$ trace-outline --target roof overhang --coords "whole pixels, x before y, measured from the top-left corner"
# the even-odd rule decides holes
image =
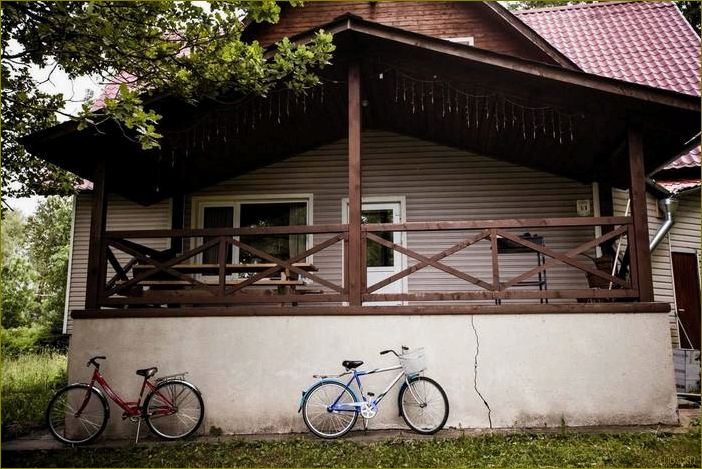
[[[333,66],[323,71],[325,75],[343,80],[348,60],[363,60],[364,92],[371,105],[363,110],[364,127],[386,129],[469,150],[584,181],[603,180],[619,186],[626,186],[626,138],[628,125],[634,123],[644,130],[645,162],[647,173],[670,161],[700,129],[700,98],[507,56],[371,22],[350,15],[346,15],[292,39],[299,43],[308,42],[319,28],[332,33],[337,47]],[[344,89],[341,85],[336,93],[330,93],[324,106],[313,107],[304,118],[280,124],[270,123],[231,137],[228,142],[209,142],[191,150],[189,156],[175,166],[164,152],[145,152],[123,137],[120,128],[105,128],[100,132],[78,131],[74,123],[68,122],[26,137],[23,142],[32,153],[88,179],[92,176],[95,158],[104,157],[108,162],[108,188],[140,203],[151,203],[179,192],[192,191],[346,136],[346,106]],[[379,73],[389,68],[408,71],[417,76],[491,89],[527,103],[563,109],[585,116],[576,140],[570,144],[559,146],[538,137],[531,142],[522,141],[522,132],[500,135],[493,134],[489,128],[468,133],[457,124],[447,125],[440,115],[427,113],[420,122],[390,102],[391,80],[377,80]],[[192,106],[170,97],[159,97],[150,103],[163,117],[163,129],[183,129],[222,110],[220,103],[208,101]],[[237,112],[247,112],[230,106],[226,115],[238,121]]]

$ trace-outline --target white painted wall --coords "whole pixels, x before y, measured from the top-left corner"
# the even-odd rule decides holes
[[[229,433],[266,433],[306,431],[297,410],[301,391],[313,382],[312,373],[341,371],[342,359],[362,359],[370,366],[392,365],[394,359],[378,355],[378,351],[403,344],[426,347],[429,366],[427,373],[444,386],[450,402],[448,428],[488,428],[487,410],[473,388],[476,342],[470,316],[359,316],[353,317],[227,317],[76,320],[69,355],[69,376],[71,381],[87,381],[90,371],[84,364],[91,355],[107,354],[102,370],[124,397],[135,398],[141,381],[133,370],[157,364],[161,374],[189,370],[188,378],[202,389],[206,407],[205,431],[214,425]],[[563,421],[568,426],[673,423],[677,422],[671,348],[665,314],[567,314],[559,315],[497,315],[473,317],[479,341],[477,386],[491,407],[493,427],[555,427]],[[394,393],[387,397],[378,416],[370,422],[370,429],[403,427]],[[114,407],[108,437],[134,432],[134,426],[120,419],[121,411]],[[378,376],[368,380],[366,390],[380,392],[389,376]]]

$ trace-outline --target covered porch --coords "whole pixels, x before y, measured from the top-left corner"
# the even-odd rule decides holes
[[[75,132],[69,125],[35,136],[29,144],[33,151],[93,182],[85,309],[73,311],[73,318],[193,316],[533,313],[666,312],[670,306],[654,303],[646,203],[646,176],[676,155],[699,131],[699,103],[697,98],[526,61],[375,24],[348,15],[323,27],[335,34],[335,65],[319,72],[324,83],[300,96],[282,87],[266,97],[236,96],[205,101],[195,108],[162,96],[152,104],[164,117],[164,141],[160,151],[142,152],[113,129],[104,135]],[[585,183],[599,182],[602,202],[584,216],[537,217],[530,213],[521,218],[483,217],[476,219],[364,219],[363,130],[389,131]],[[340,223],[275,226],[203,227],[186,220],[193,211],[192,193],[345,137],[347,155],[345,190],[348,208]],[[107,230],[108,199],[111,192],[145,205],[172,198],[172,225],[169,229]],[[630,189],[631,216],[615,217],[605,194],[611,186]],[[414,289],[410,280],[431,270],[450,280],[442,288]],[[386,276],[369,278],[369,251],[395,261]],[[267,250],[261,239],[298,240],[298,247],[284,254]],[[583,282],[557,282],[559,267],[578,272]],[[603,253],[619,254],[613,266],[592,262]],[[477,267],[450,262],[458,255],[472,256]],[[530,260],[511,263],[510,252]],[[395,290],[388,287],[406,282],[411,287]],[[314,260],[333,251],[323,265]],[[554,242],[554,231],[569,242]],[[295,180],[290,178],[290,193],[296,193]]]

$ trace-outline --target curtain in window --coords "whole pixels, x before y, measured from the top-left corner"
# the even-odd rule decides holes
[[[306,204],[292,204],[290,206],[289,225],[305,225],[307,221],[307,209]],[[289,256],[293,257],[305,251],[306,249],[306,235],[289,235]]]
[[[234,212],[233,207],[205,207],[203,214],[203,228],[229,228],[233,227]],[[215,246],[203,252],[203,263],[208,264],[215,264],[219,263],[218,255],[219,255],[218,246]],[[227,263],[231,263],[232,259],[232,253],[229,249],[227,256]],[[203,237],[203,243],[207,242],[213,237]]]

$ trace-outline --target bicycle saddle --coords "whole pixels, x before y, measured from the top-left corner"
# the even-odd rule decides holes
[[[146,378],[149,378],[153,376],[157,373],[158,369],[157,367],[151,367],[149,368],[148,368],[136,370],[136,374],[142,376]]]
[[[364,363],[363,361],[351,360],[345,360],[342,362],[342,366],[348,370],[349,369],[353,369],[358,367]]]

